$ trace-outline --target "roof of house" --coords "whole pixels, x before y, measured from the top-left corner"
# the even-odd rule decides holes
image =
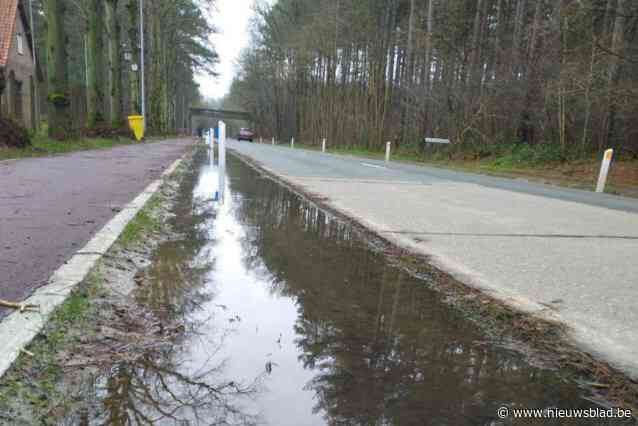
[[[16,20],[16,16],[18,9],[18,0],[0,0],[0,66],[6,66],[11,45],[12,37]]]

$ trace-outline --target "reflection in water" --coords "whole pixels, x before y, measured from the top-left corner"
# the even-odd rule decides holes
[[[296,305],[297,316],[290,326],[294,331],[298,361],[313,376],[309,382],[288,384],[314,392],[313,412],[321,415],[329,424],[451,424],[498,424],[495,410],[502,405],[524,407],[588,407],[576,386],[564,383],[557,374],[531,367],[517,354],[487,345],[473,325],[440,301],[440,295],[429,289],[427,283],[407,275],[388,264],[382,254],[375,252],[347,225],[328,216],[316,207],[236,161],[231,161],[229,170],[236,205],[233,213],[244,229],[243,254],[245,270],[266,269],[272,298],[286,298]],[[296,424],[307,424],[304,418],[298,418]]]
[[[145,272],[146,278],[134,294],[138,303],[153,312],[156,323],[140,324],[138,319],[149,319],[143,313],[138,316],[124,310],[117,312],[119,329],[128,330],[120,341],[98,342],[108,351],[116,351],[110,359],[119,361],[110,366],[105,374],[99,374],[86,386],[82,395],[83,409],[67,418],[65,424],[120,425],[244,425],[256,423],[256,418],[241,409],[241,401],[253,397],[257,381],[240,382],[227,378],[224,360],[206,359],[193,363],[188,350],[189,342],[196,339],[206,340],[208,354],[215,354],[221,346],[225,328],[208,328],[205,336],[198,334],[215,318],[208,314],[202,316],[215,296],[212,289],[207,287],[206,277],[214,263],[205,255],[211,242],[203,225],[214,219],[209,200],[193,198],[193,188],[199,177],[199,169],[186,176],[182,185],[173,222],[178,238],[162,243],[155,252],[152,263]],[[157,330],[157,335],[145,336],[134,333],[135,329]]]
[[[126,425],[133,424],[144,425],[167,424],[194,424],[219,425],[235,424],[239,425],[252,424],[253,419],[245,415],[231,402],[239,396],[251,392],[232,382],[211,384],[211,379],[220,377],[219,368],[205,371],[195,375],[180,372],[181,368],[170,363],[170,356],[147,356],[134,363],[119,365],[108,379],[107,388],[108,396],[102,401],[106,409],[103,417],[97,419],[97,423],[108,425]]]
[[[216,169],[203,165],[192,198],[184,198],[176,225],[185,238],[163,244],[149,273],[152,280],[137,296],[164,318],[180,318],[189,331],[167,357],[147,357],[141,364],[120,366],[108,380],[108,423],[123,413],[140,425],[155,417],[183,420],[183,424],[213,424],[220,421],[282,425],[503,425],[496,415],[497,407],[589,407],[577,387],[562,380],[558,374],[531,367],[517,354],[488,344],[466,319],[445,305],[426,282],[420,281],[389,265],[382,255],[372,250],[350,226],[335,219],[236,160],[229,157],[225,204],[212,202],[217,180]],[[252,399],[234,399],[234,395],[258,388]],[[555,420],[543,424],[579,424]],[[230,393],[218,400],[221,389]],[[223,385],[205,386],[212,381]]]

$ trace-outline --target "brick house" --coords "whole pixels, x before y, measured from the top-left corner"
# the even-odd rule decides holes
[[[28,128],[35,129],[35,97],[36,89],[35,84],[40,80],[40,76],[34,63],[31,42],[31,38],[26,8],[20,0],[0,0],[0,81],[0,104],[0,116],[11,118]]]

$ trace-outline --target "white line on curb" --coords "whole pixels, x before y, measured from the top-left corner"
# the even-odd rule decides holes
[[[132,201],[128,204],[95,235],[82,249],[75,253],[71,259],[54,272],[45,286],[39,288],[22,303],[40,305],[40,312],[14,312],[0,322],[0,377],[3,376],[17,358],[21,350],[25,348],[40,331],[55,308],[62,304],[77,285],[84,280],[96,263],[109,249],[118,238],[126,226],[137,214],[160,187],[164,178],[173,173],[183,160],[179,158],[167,169],[163,173],[161,177],[150,184]]]

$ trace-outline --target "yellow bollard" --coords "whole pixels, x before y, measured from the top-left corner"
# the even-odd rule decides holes
[[[128,116],[129,126],[133,131],[137,140],[137,141],[141,141],[144,136],[144,117],[140,115],[134,115]]]

